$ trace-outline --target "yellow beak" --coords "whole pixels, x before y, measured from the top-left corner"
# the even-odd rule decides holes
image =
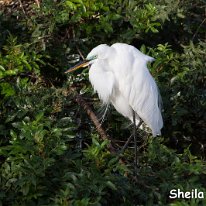
[[[69,73],[74,71],[78,69],[83,67],[87,67],[89,64],[89,60],[85,60],[72,67],[66,71],[65,72],[65,73]]]

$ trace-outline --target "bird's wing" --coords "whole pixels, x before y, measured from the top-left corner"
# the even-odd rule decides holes
[[[133,77],[134,77],[131,81],[131,90],[129,95],[128,96],[129,102],[131,106],[134,110],[147,125],[151,128],[154,137],[158,134],[160,135],[161,134],[160,129],[161,129],[163,125],[161,113],[159,106],[159,97],[160,97],[158,89],[156,84],[154,80],[148,70],[146,66],[147,65],[142,65],[141,72],[137,71],[139,66],[140,66],[139,62],[135,62],[134,64],[133,73]]]
[[[135,48],[131,46],[125,45],[115,45],[116,50],[119,61],[115,61],[116,63],[114,70],[115,77],[118,81],[119,85],[119,89],[127,100],[132,108],[138,115],[150,128],[152,131],[154,137],[158,134],[161,134],[160,129],[162,128],[163,124],[161,113],[159,106],[159,100],[160,95],[156,84],[147,67],[147,62],[153,60],[153,58],[145,55]]]
[[[108,65],[103,63],[101,60],[99,61],[98,61],[93,64],[92,65],[89,71],[89,79],[95,91],[97,91],[99,97],[105,105],[109,103],[111,94],[112,94],[115,81],[114,75],[112,71],[110,70],[108,70]]]

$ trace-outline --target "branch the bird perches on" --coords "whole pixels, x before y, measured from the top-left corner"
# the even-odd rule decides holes
[[[87,114],[94,124],[102,140],[107,140],[109,141],[108,146],[108,148],[111,153],[115,153],[115,150],[111,143],[109,138],[106,134],[105,130],[102,127],[97,117],[88,104],[83,98],[81,95],[77,94],[76,93],[75,100],[78,104],[80,106],[87,112]]]

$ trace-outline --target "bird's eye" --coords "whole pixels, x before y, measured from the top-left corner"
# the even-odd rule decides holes
[[[94,54],[93,59],[97,59],[97,57],[99,56],[95,55]]]

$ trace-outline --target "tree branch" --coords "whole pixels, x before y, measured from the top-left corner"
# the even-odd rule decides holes
[[[20,8],[21,8],[25,16],[27,16],[26,11],[25,13],[24,7],[21,1],[22,0],[18,0],[19,4],[20,4]]]
[[[37,5],[39,9],[40,7],[40,1],[39,0],[35,0],[35,1]]]
[[[82,97],[81,95],[77,94],[76,93],[75,100],[87,113],[87,114],[94,124],[101,138],[101,139],[105,140],[109,140],[108,149],[109,149],[111,153],[115,153],[115,150],[113,146],[112,146],[109,138],[106,134],[106,133],[102,127],[98,119],[95,114],[92,110],[90,106],[87,103]]]

